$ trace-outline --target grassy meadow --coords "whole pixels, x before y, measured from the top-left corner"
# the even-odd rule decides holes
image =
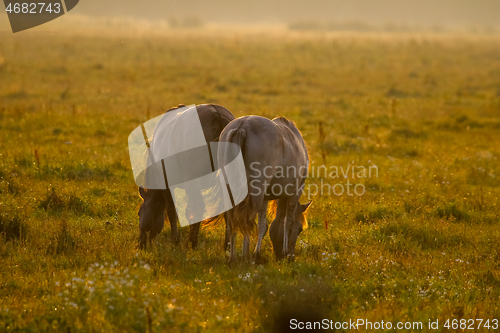
[[[381,322],[423,322],[425,332],[429,321],[439,320],[439,333],[447,319],[500,319],[500,39],[495,35],[421,35],[319,34],[285,33],[281,35],[235,32],[219,36],[198,34],[133,37],[39,33],[3,34],[0,38],[0,267],[0,331],[5,332],[237,332],[281,331],[291,317],[304,321],[328,319],[341,322],[359,319]],[[309,227],[299,236],[295,262],[275,262],[268,235],[264,243],[265,264],[241,263],[229,268],[223,247],[223,225],[201,231],[198,251],[187,248],[187,229],[183,229],[181,246],[171,245],[168,225],[154,244],[144,251],[137,250],[138,208],[141,201],[131,172],[126,138],[136,126],[178,104],[216,103],[225,106],[237,116],[255,114],[268,117],[285,116],[293,120],[304,135],[314,169],[321,165],[346,168],[376,166],[378,172],[370,177],[317,175],[308,179],[302,202],[313,199],[308,215]],[[315,185],[346,186],[348,182],[365,186],[364,195],[312,194]]]

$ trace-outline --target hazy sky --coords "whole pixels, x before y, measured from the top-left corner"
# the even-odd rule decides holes
[[[424,26],[460,27],[485,26],[500,26],[500,0],[176,0],[82,0],[73,12],[93,16],[129,16],[143,19],[164,20],[174,17],[184,18],[189,16],[199,18],[205,22],[242,23],[248,24],[269,23],[286,23],[298,21],[345,22],[358,21],[376,25],[380,25],[389,23]]]

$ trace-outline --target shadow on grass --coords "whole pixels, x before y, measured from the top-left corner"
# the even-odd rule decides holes
[[[5,237],[5,240],[8,241],[16,239],[24,239],[26,235],[27,229],[28,229],[26,223],[23,222],[19,216],[15,215],[11,216],[7,214],[2,214],[0,217],[0,237]]]
[[[417,227],[409,224],[396,224],[390,223],[372,231],[370,237],[385,244],[388,249],[394,252],[408,251],[411,247],[415,247],[415,250],[433,250],[451,247],[455,247],[467,243],[467,239],[462,235],[440,233],[433,229]]]
[[[373,208],[369,210],[363,211],[356,213],[354,220],[357,222],[366,223],[373,223],[377,221],[400,216],[400,214],[398,211],[394,211],[384,206],[379,206]]]
[[[38,208],[44,210],[50,214],[58,216],[63,212],[70,212],[78,216],[84,215],[94,217],[100,217],[112,215],[114,212],[113,206],[108,205],[104,208],[99,206],[93,206],[92,203],[88,202],[73,194],[57,193],[53,187],[43,200],[38,204]]]

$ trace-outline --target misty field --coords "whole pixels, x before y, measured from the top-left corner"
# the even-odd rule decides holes
[[[500,45],[498,36],[448,36],[298,35],[270,36],[255,34],[198,35],[128,38],[33,33],[22,35],[3,34],[0,40],[0,284],[0,332],[111,332],[278,331],[293,318],[303,321],[328,319],[337,322],[361,319],[377,322],[422,322],[425,332],[429,321],[438,321],[442,332],[447,319],[488,320],[491,332],[500,316]],[[128,135],[136,126],[178,104],[216,103],[225,106],[237,117],[250,114],[293,119],[304,136],[316,174],[308,178],[302,202],[313,199],[308,215],[309,227],[299,236],[295,262],[275,262],[268,235],[262,248],[267,264],[240,263],[230,268],[223,248],[224,225],[201,230],[198,251],[187,248],[187,228],[181,229],[182,240],[179,246],[172,245],[168,225],[154,244],[142,252],[137,248],[139,195],[131,171],[127,145]],[[377,169],[368,178],[343,170]],[[337,193],[314,194],[320,187],[337,189]],[[347,182],[355,184],[360,195],[347,193]],[[321,165],[340,174],[325,175]]]

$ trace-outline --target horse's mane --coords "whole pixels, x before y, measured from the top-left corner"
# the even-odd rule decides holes
[[[271,222],[275,219],[277,212],[278,204],[278,200],[272,200],[270,205],[268,208],[267,213],[267,217]],[[300,221],[304,230],[308,227],[307,217],[307,212],[304,212],[300,217]],[[300,201],[298,204],[300,205]]]
[[[300,221],[304,230],[305,229],[308,227],[307,215],[307,211],[305,212],[303,212],[300,217]],[[301,202],[297,203],[300,204],[300,203]]]
[[[285,117],[279,116],[280,117],[275,117],[275,118],[271,120],[274,122],[279,122],[289,125],[287,124],[291,124],[295,126],[295,123],[294,122],[290,120]]]
[[[167,112],[175,110],[186,106],[183,104],[178,104],[178,106],[176,107],[172,107],[165,112]]]

